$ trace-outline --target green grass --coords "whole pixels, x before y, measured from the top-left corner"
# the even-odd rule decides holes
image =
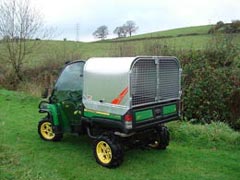
[[[149,44],[156,43],[163,45],[167,45],[170,48],[181,49],[191,49],[195,50],[202,49],[206,48],[207,44],[211,43],[212,35],[199,35],[195,36],[185,36],[169,38],[159,39],[147,39],[136,41],[135,40],[123,42],[113,42],[109,41],[97,42],[86,43],[76,42],[66,41],[68,42],[60,41],[42,41],[39,49],[27,59],[26,67],[36,67],[40,65],[43,65],[50,62],[61,63],[70,60],[83,59],[87,59],[91,57],[99,57],[114,56],[118,55],[118,51],[122,48],[129,50],[130,54],[141,55],[146,55],[145,47]],[[234,43],[240,44],[240,34],[237,34],[234,39]]]
[[[85,42],[62,41],[39,41],[39,47],[30,55],[26,59],[24,67],[26,68],[31,67],[36,67],[50,63],[55,63],[62,64],[67,61],[71,60],[82,59],[87,59],[91,57],[96,57],[115,56],[122,55],[117,52],[124,48],[131,53],[124,53],[123,56],[143,55],[147,55],[147,51],[143,48],[149,45],[147,44],[158,43],[156,44],[166,45],[170,48],[185,50],[188,49],[197,50],[206,48],[207,45],[211,43],[212,35],[207,33],[211,25],[207,25],[205,26],[201,26],[181,28],[138,35],[117,40],[108,40],[95,42],[83,43]],[[240,33],[236,34],[235,33],[234,42],[240,46]],[[0,43],[0,52],[3,52],[2,43]],[[168,36],[172,36],[167,38],[160,38],[162,37],[166,37]],[[4,64],[6,63],[2,62],[0,57],[0,62]],[[194,33],[196,35],[188,35]]]
[[[123,164],[118,169],[107,169],[98,165],[93,157],[91,141],[88,137],[66,134],[61,142],[46,142],[40,139],[37,132],[37,128],[38,120],[43,116],[38,113],[37,105],[40,99],[21,93],[13,92],[5,90],[0,90],[0,180],[11,179],[23,180],[42,179],[58,180],[71,179],[117,179],[122,180],[141,179],[145,180],[164,179],[235,179],[239,179],[240,175],[240,143],[240,137],[239,133],[233,131],[225,125],[221,123],[206,126],[198,125],[192,125],[188,123],[180,122],[175,122],[169,123],[172,139],[170,145],[166,151],[148,150],[134,149],[126,152]]]

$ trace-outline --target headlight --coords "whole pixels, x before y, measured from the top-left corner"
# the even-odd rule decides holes
[[[48,107],[48,105],[49,103],[45,101],[41,101],[39,105],[39,109],[47,109]]]

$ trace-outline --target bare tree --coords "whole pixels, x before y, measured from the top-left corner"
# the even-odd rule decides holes
[[[119,39],[121,37],[126,37],[127,33],[127,29],[125,25],[117,27],[116,27],[114,31],[113,32],[113,33],[118,35]]]
[[[116,27],[113,32],[113,33],[118,35],[119,39],[121,36],[121,27]]]
[[[96,31],[94,33],[93,31],[93,36],[95,36],[97,38],[103,39],[102,40],[106,38],[109,33],[108,31],[108,27],[105,25],[101,25],[103,26],[98,27]]]
[[[134,33],[137,31],[138,27],[137,27],[135,22],[131,20],[129,20],[129,22],[128,20],[124,26],[126,27],[127,33],[128,31],[130,38],[133,32]]]
[[[26,56],[33,53],[35,46],[41,42],[35,39],[41,39],[45,37],[47,32],[43,28],[43,23],[42,18],[38,12],[32,7],[29,0],[2,0],[0,6],[0,38],[2,42],[0,46],[1,46],[2,50],[0,52],[0,58],[6,62],[10,64],[13,69],[17,79],[21,81],[23,80],[23,76],[22,71],[23,65],[26,59]]]

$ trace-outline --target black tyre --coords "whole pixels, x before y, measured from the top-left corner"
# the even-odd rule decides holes
[[[93,146],[94,157],[96,158],[96,162],[101,165],[108,168],[113,168],[117,167],[122,163],[123,159],[123,150],[121,146],[114,137],[110,137],[103,135],[102,135],[94,141],[94,148]]]
[[[63,137],[62,134],[56,134],[53,132],[52,123],[51,121],[46,118],[42,120],[41,120],[38,125],[38,132],[40,136],[43,140],[50,141],[60,141],[62,138]]]
[[[149,144],[150,147],[154,149],[162,149],[162,150],[166,149],[169,144],[170,138],[169,132],[167,128],[168,127],[162,126],[156,129],[156,139],[152,142],[154,143]]]

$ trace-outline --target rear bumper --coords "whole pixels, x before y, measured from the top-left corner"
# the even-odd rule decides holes
[[[113,131],[118,131],[127,134],[143,131],[148,129],[152,129],[157,127],[157,126],[171,121],[178,120],[180,115],[179,106],[179,102],[181,101],[176,100],[174,101],[173,101],[162,103],[152,105],[148,106],[140,107],[133,109],[132,109],[127,113],[131,113],[133,115],[132,128],[126,128],[125,123],[122,116],[122,120],[114,120],[102,118],[94,117],[96,118],[84,118],[84,120],[91,124],[108,129],[112,130]],[[135,115],[137,113],[135,112],[144,111],[146,110],[151,110],[152,112],[152,117],[139,121],[135,120],[137,119]],[[163,113],[163,107],[174,104],[177,105],[176,106],[176,111],[173,113],[165,115]]]
[[[141,131],[145,129],[150,129],[155,127],[161,124],[163,124],[171,121],[175,121],[179,119],[179,116],[177,115],[172,115],[174,116],[170,116],[163,119],[161,118],[160,117],[153,120],[149,120],[146,122],[138,123],[134,125],[133,129],[126,131],[129,133],[133,132],[134,131],[139,132],[137,131]]]
[[[132,109],[132,114],[134,115],[134,119],[136,119],[137,119],[136,114],[136,112],[146,111],[147,110],[151,110],[153,116],[144,120],[139,121],[135,120],[133,123],[133,128],[126,131],[128,132],[139,131],[143,131],[141,130],[146,129],[155,128],[157,125],[166,123],[171,121],[178,120],[180,117],[180,101],[178,100],[172,100],[174,101],[163,102],[165,103],[160,103],[148,106]],[[173,113],[165,114],[164,113],[164,107],[168,106],[172,106],[170,105],[176,105],[176,109]]]

